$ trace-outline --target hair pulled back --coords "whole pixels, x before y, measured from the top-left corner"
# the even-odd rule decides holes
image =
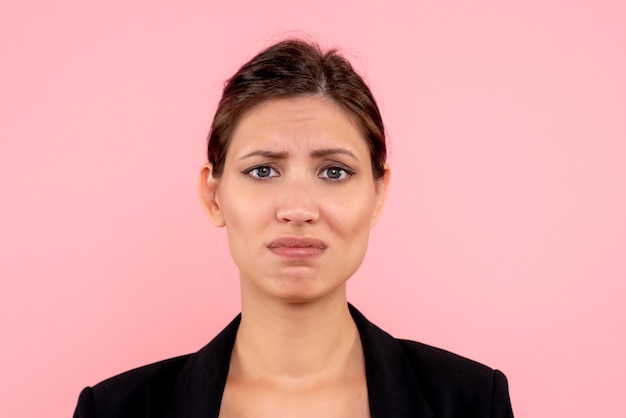
[[[262,51],[239,69],[226,83],[208,136],[208,160],[213,166],[213,177],[220,177],[223,171],[226,153],[234,131],[243,114],[253,107],[271,99],[293,98],[308,95],[319,95],[332,100],[354,117],[369,147],[374,178],[378,180],[383,177],[386,158],[386,148],[384,128],[378,107],[370,90],[362,78],[355,71],[349,62],[333,49],[325,52],[316,44],[296,39],[289,39],[277,43]]]

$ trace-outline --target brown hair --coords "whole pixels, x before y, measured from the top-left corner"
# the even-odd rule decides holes
[[[355,71],[349,62],[334,50],[323,52],[318,45],[295,39],[288,39],[273,45],[261,52],[240,68],[226,83],[211,128],[208,139],[208,160],[213,166],[213,177],[220,177],[223,171],[226,154],[233,132],[242,115],[253,107],[271,99],[290,98],[306,95],[321,95],[334,101],[356,119],[369,146],[373,175],[376,180],[383,177],[386,158],[386,148],[384,128],[378,107],[370,90],[364,81]]]

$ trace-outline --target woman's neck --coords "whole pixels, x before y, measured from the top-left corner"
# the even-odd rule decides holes
[[[364,361],[358,331],[347,306],[344,290],[321,301],[298,303],[277,302],[273,303],[254,303],[242,297],[242,318],[232,355],[230,376],[250,379],[271,380],[278,384],[284,383],[290,386],[299,382],[307,385],[328,380],[345,378],[347,374],[362,374]]]

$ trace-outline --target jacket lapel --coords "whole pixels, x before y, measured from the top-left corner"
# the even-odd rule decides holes
[[[391,336],[370,322],[353,306],[349,305],[350,311],[359,331],[364,353],[371,418],[426,418],[434,416],[423,395],[414,372],[399,343]],[[170,410],[164,416],[168,418],[217,418],[228,373],[230,358],[241,318],[239,314],[230,324],[207,345],[189,358],[179,375],[175,388]]]
[[[364,353],[371,418],[385,418],[389,417],[398,418],[425,418],[434,416],[423,395],[412,367],[399,343],[391,336],[370,322],[353,306],[349,305],[351,313],[359,331]]]
[[[230,359],[241,317],[239,314],[230,324],[207,345],[189,358],[178,377],[170,410],[165,414],[165,418],[218,418],[220,407],[228,373]]]

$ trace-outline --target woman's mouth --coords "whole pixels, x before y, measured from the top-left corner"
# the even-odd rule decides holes
[[[267,245],[268,249],[274,254],[290,261],[310,261],[322,255],[327,248],[327,244],[323,241],[318,239],[301,237],[283,237],[274,240]]]

